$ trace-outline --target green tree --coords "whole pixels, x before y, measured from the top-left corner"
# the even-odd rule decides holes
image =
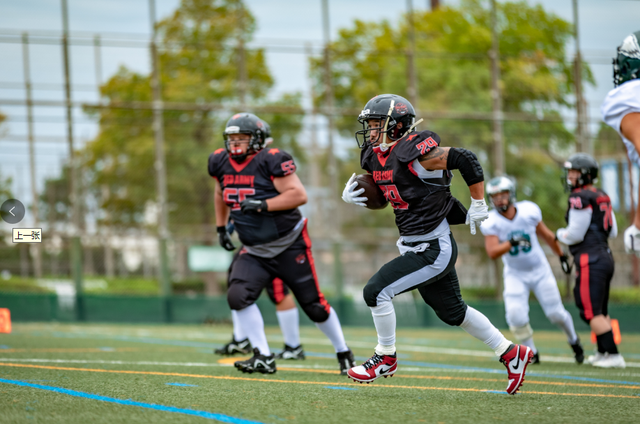
[[[570,100],[573,88],[572,64],[567,58],[566,45],[572,34],[572,25],[539,6],[522,1],[498,3],[501,85],[504,112],[517,114],[518,120],[505,120],[504,134],[508,160],[507,172],[516,175],[521,187],[536,186],[530,197],[535,201],[544,203],[546,182],[539,186],[538,172],[542,162],[553,168],[558,163],[549,151],[565,148],[573,143],[574,137],[565,127],[560,115],[560,109],[574,107]],[[491,177],[492,122],[470,116],[478,112],[490,113],[492,109],[489,51],[491,47],[490,13],[487,0],[463,0],[458,7],[444,6],[434,11],[419,12],[414,16],[416,39],[415,66],[418,78],[419,98],[416,108],[425,113],[442,112],[469,114],[467,119],[431,119],[420,127],[437,131],[445,145],[466,147],[476,152],[485,166],[486,177]],[[407,72],[408,27],[404,18],[399,23],[355,21],[351,27],[341,30],[337,39],[331,46],[332,74],[336,106],[360,110],[368,100],[377,94],[392,92],[408,97]],[[322,58],[311,61],[311,70],[318,95],[316,102],[320,104],[323,98],[323,73]],[[354,115],[338,120],[338,130],[351,137],[358,124]],[[562,223],[562,211],[552,211],[549,220],[556,224]],[[589,84],[594,82],[589,66],[583,65],[584,79]],[[454,186],[454,193],[464,200],[469,194]],[[345,179],[350,170],[342,174]]]
[[[163,100],[193,105],[216,104],[240,104],[240,91],[245,87],[247,102],[259,106],[281,105],[300,108],[300,95],[288,94],[270,104],[265,97],[273,83],[262,49],[246,49],[243,56],[247,76],[246,87],[239,80],[239,40],[250,41],[255,28],[255,20],[241,0],[182,0],[178,9],[168,18],[158,23],[160,68]],[[105,224],[123,227],[142,224],[145,208],[155,201],[156,193],[154,166],[154,140],[152,128],[152,111],[144,109],[105,108],[87,111],[99,120],[100,131],[95,140],[88,144],[84,157],[92,174],[91,187],[100,204]],[[203,224],[209,228],[213,225],[213,184],[206,170],[207,156],[222,144],[222,131],[227,119],[238,111],[223,107],[219,110],[202,109],[165,110],[163,114],[167,169],[170,224],[174,232],[192,225]],[[123,67],[100,88],[103,99],[110,103],[153,100],[149,75],[142,75]],[[276,143],[283,142],[295,152],[299,151],[295,137],[301,126],[301,115],[287,117],[273,114],[262,118],[271,123]]]

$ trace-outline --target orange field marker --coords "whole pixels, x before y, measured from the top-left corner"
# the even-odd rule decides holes
[[[9,309],[5,308],[0,308],[0,333],[11,333],[11,322],[10,313]]]

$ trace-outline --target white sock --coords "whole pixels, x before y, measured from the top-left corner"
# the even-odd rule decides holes
[[[256,304],[252,304],[251,306],[237,311],[237,316],[243,331],[247,336],[253,347],[259,349],[260,353],[267,356],[271,355],[271,353],[268,345],[264,328],[264,322],[260,310]]]
[[[349,349],[346,344],[341,326],[337,314],[332,307],[331,307],[328,319],[321,323],[315,323],[317,327],[327,336],[333,345],[336,352],[345,352]]]
[[[370,307],[374,323],[378,337],[378,344],[375,349],[375,352],[379,355],[392,355],[396,353],[395,343],[396,339],[396,319],[395,310],[392,301],[386,301],[375,307]]]
[[[564,332],[567,338],[569,344],[575,344],[578,339],[575,329],[573,320],[571,314],[565,310],[563,314],[563,320],[553,322],[560,327]]]
[[[235,341],[241,341],[247,338],[241,327],[237,314],[237,311],[231,309],[231,313],[233,325],[233,337]]]
[[[498,357],[504,353],[512,343],[512,342],[505,338],[503,334],[494,326],[491,323],[486,316],[468,305],[465,318],[460,326],[468,333],[484,343],[493,350]]]
[[[533,338],[534,337],[528,337],[530,338],[520,341],[519,340],[519,344],[529,347],[533,352],[534,354],[537,353],[537,350],[534,343]]]
[[[300,346],[299,319],[299,312],[296,306],[295,308],[283,311],[277,311],[277,316],[280,328],[286,345],[294,348]]]

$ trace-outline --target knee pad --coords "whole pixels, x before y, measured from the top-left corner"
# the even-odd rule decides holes
[[[463,322],[465,318],[467,306],[463,301],[459,306],[449,309],[436,310],[434,309],[438,317],[445,323],[451,326],[460,326]]]
[[[328,307],[327,308],[319,302],[312,302],[314,303],[300,304],[300,306],[308,317],[315,323],[321,323],[326,321],[329,317],[329,312],[327,311]]]
[[[511,326],[509,327],[514,336],[515,339],[520,342],[528,339],[532,337],[533,335],[533,330],[530,325],[529,323],[525,324],[527,325],[515,327],[517,326]]]
[[[229,306],[232,310],[241,310],[255,303],[255,299],[250,296],[250,292],[241,284],[232,284],[229,288],[227,294],[227,299]]]
[[[557,310],[553,312],[548,314],[547,317],[552,323],[557,324],[561,323],[563,322],[565,318],[565,314],[563,310]]]

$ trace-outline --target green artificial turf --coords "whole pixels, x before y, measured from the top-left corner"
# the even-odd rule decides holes
[[[624,334],[620,348],[630,366],[624,370],[600,370],[587,365],[578,366],[570,361],[571,352],[561,332],[536,332],[535,339],[542,356],[542,364],[529,366],[526,381],[518,396],[505,395],[506,371],[486,347],[459,329],[443,330],[402,329],[398,334],[398,351],[401,363],[394,378],[378,380],[370,385],[357,384],[338,374],[335,356],[326,338],[316,328],[302,327],[302,341],[308,356],[305,361],[280,361],[275,375],[243,374],[211,353],[212,349],[228,341],[231,329],[227,326],[197,326],[14,324],[13,334],[0,336],[0,379],[15,380],[113,398],[208,412],[265,423],[427,423],[542,422],[638,422],[640,400],[640,335]],[[0,423],[45,422],[58,423],[213,422],[206,418],[119,404],[0,382]],[[369,357],[376,342],[374,328],[346,328],[345,332],[348,343],[358,357]],[[267,328],[271,347],[277,350],[283,345],[278,328]],[[580,334],[587,350],[593,350],[586,334]]]

